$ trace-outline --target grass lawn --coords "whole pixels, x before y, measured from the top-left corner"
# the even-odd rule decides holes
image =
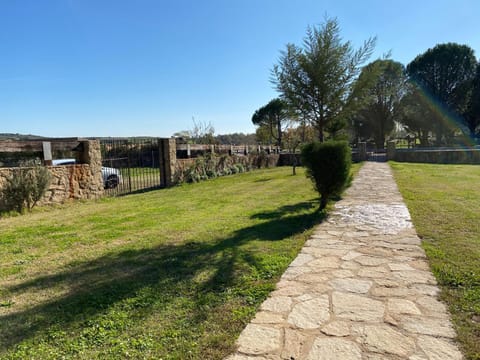
[[[449,306],[457,331],[459,340],[468,359],[480,359],[480,165],[446,165],[391,163],[398,185],[411,213],[417,231],[423,242],[432,269],[442,289],[442,298]]]
[[[28,215],[0,219],[0,359],[97,358],[220,359],[232,351],[235,339],[303,245],[313,226],[321,221],[323,214],[318,212],[317,195],[300,167],[297,176],[291,176],[291,168],[285,167],[252,172],[164,190],[37,210]]]

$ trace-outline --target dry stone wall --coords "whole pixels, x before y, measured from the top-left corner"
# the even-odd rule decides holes
[[[47,167],[51,175],[51,182],[49,188],[39,203],[39,205],[56,204],[63,203],[69,200],[90,199],[95,199],[101,197],[104,193],[104,187],[101,169],[102,163],[99,141],[83,141],[81,151],[79,152],[78,159],[82,164],[59,166],[49,166]],[[0,190],[8,179],[14,172],[16,168],[0,168]]]
[[[49,188],[39,203],[39,205],[54,204],[64,203],[66,201],[72,199],[76,200],[81,199],[95,199],[103,196],[103,184],[101,176],[92,176],[91,166],[87,164],[80,164],[78,165],[56,166],[48,167],[51,177],[51,182]],[[16,168],[2,168],[0,171],[0,189],[5,183],[7,178],[10,177]]]

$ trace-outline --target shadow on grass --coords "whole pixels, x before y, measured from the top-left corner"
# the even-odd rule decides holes
[[[265,222],[238,230],[228,237],[206,242],[193,242],[177,245],[163,245],[152,248],[137,250],[128,250],[109,254],[87,262],[70,264],[68,269],[56,274],[36,278],[11,287],[6,291],[12,296],[50,289],[69,289],[64,295],[38,304],[20,312],[0,316],[0,353],[11,350],[22,341],[39,336],[44,338],[50,329],[59,329],[76,335],[90,319],[106,314],[113,307],[117,307],[138,319],[149,316],[153,311],[162,311],[180,297],[186,297],[193,304],[189,318],[193,327],[206,320],[210,311],[233,295],[240,301],[252,301],[256,303],[263,300],[271,289],[271,284],[256,292],[248,287],[254,282],[244,281],[253,272],[262,274],[262,269],[265,265],[260,259],[263,251],[269,253],[271,245],[258,245],[257,242],[275,242],[303,232],[322,220],[323,216],[310,201],[290,206],[286,206],[270,213],[255,214],[252,218],[261,219]],[[260,282],[270,280],[259,278]]]

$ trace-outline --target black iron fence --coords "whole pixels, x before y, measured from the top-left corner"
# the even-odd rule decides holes
[[[386,150],[385,148],[381,149],[374,147],[367,147],[366,153],[367,155],[367,161],[384,162],[388,161],[387,160],[387,155]]]
[[[111,196],[120,195],[156,188],[160,187],[160,163],[159,159],[160,155],[159,142],[158,138],[109,138],[100,140],[102,156],[102,175],[106,194]]]

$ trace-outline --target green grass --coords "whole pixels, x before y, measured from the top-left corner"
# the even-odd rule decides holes
[[[419,235],[423,240],[423,246],[429,259],[431,268],[442,288],[442,298],[449,306],[463,351],[468,359],[480,359],[480,165],[444,165],[391,163],[398,184],[411,213],[413,221]]]
[[[220,359],[232,351],[235,339],[299,251],[314,225],[320,222],[324,214],[318,212],[317,195],[300,167],[298,176],[291,176],[291,168],[276,168],[215,179],[201,183],[117,198],[106,198],[96,202],[76,203],[54,208],[40,209],[29,215],[0,219],[0,358],[5,359],[93,359],[143,358],[162,359]]]

